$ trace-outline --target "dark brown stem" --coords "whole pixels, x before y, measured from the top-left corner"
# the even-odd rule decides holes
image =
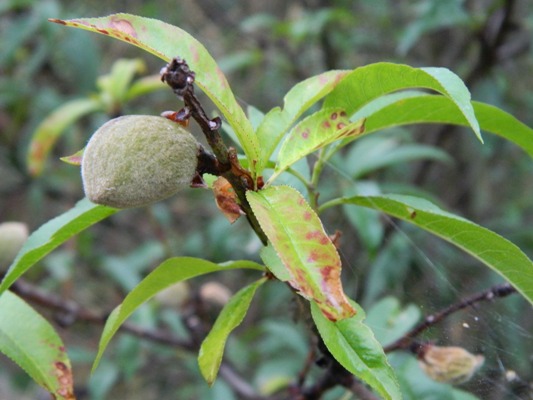
[[[249,172],[240,166],[235,152],[225,144],[219,131],[221,120],[218,116],[213,119],[208,118],[200,102],[194,93],[194,84],[195,74],[189,68],[185,61],[176,56],[162,71],[161,77],[185,103],[185,109],[180,114],[186,117],[190,116],[198,123],[218,161],[219,174],[225,177],[231,184],[239,201],[239,205],[245,214],[251,226],[265,246],[268,240],[260,226],[246,198],[246,190],[254,190],[255,184]]]
[[[422,322],[407,333],[402,337],[393,343],[384,347],[384,352],[390,352],[398,350],[405,350],[410,348],[414,340],[419,334],[438,323],[450,315],[458,311],[473,305],[479,302],[492,300],[496,298],[502,298],[517,292],[515,288],[508,283],[497,285],[485,291],[475,294],[463,299],[459,302],[451,305],[436,313],[426,316]]]

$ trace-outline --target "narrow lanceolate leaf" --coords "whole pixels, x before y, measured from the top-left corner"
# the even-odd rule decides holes
[[[286,186],[272,186],[258,192],[247,191],[247,197],[252,209],[262,228],[291,277],[287,282],[304,297],[316,302],[326,317],[333,321],[339,320],[353,316],[355,311],[344,294],[340,278],[341,268],[341,262],[335,246],[325,232],[320,220],[298,191]]]
[[[258,168],[258,174],[262,171],[283,136],[301,115],[319,100],[332,91],[335,87],[350,71],[340,71],[329,71],[309,78],[297,84],[285,95],[283,110],[278,107],[271,110],[263,119],[257,130],[257,135],[261,151],[261,159]]]
[[[237,292],[224,307],[210,332],[204,340],[199,351],[198,361],[201,373],[210,386],[215,380],[222,360],[224,349],[228,336],[236,327],[240,325],[246,314],[250,305],[252,299],[258,287],[262,285],[267,279],[263,278]]]
[[[186,60],[190,67],[196,74],[195,82],[215,104],[230,124],[239,139],[252,167],[254,166],[253,160],[259,160],[259,147],[252,127],[244,112],[237,102],[224,75],[205,47],[188,33],[181,29],[158,20],[127,14],[121,13],[104,17],[67,20],[51,19],[52,22],[72,27],[83,29],[102,34],[127,42],[153,54],[167,61],[177,56]]]
[[[175,257],[167,260],[162,263],[136,286],[126,297],[121,305],[114,309],[107,320],[101,337],[97,356],[93,364],[93,370],[96,368],[108,344],[114,335],[123,323],[137,308],[150,299],[157,293],[178,282],[209,273],[237,269],[252,269],[260,271],[264,271],[264,267],[252,261],[234,261],[222,264],[216,264],[206,260],[189,257]]]
[[[353,123],[351,123],[345,112],[340,109],[323,109],[302,120],[288,134],[280,150],[274,174],[270,179],[271,182],[280,174],[294,163],[311,153],[337,140],[348,138],[352,138],[360,134],[364,131],[364,120]]]
[[[366,383],[387,400],[398,400],[402,398],[400,388],[393,370],[389,364],[381,346],[375,337],[371,329],[363,323],[365,316],[364,311],[356,305],[357,313],[354,317],[336,322],[329,321],[320,312],[316,304],[311,303],[311,310],[313,319],[321,337],[329,351],[338,362],[351,373]]]
[[[83,155],[85,148],[84,148],[69,156],[61,157],[60,160],[68,164],[75,166],[81,166],[82,162]]]
[[[464,126],[469,126],[469,123],[451,100],[443,96],[420,94],[419,95],[406,97],[394,95],[389,95],[393,101],[369,113],[364,114],[366,118],[365,133],[369,133],[394,126],[422,123],[435,123],[452,124]],[[482,130],[498,135],[522,147],[533,158],[533,129],[518,121],[515,117],[496,107],[481,102],[472,102],[477,119]]]
[[[120,210],[98,205],[92,203],[87,199],[83,199],[76,204],[74,208],[42,225],[39,229],[32,233],[9,268],[0,286],[0,294],[4,292],[13,282],[45,256],[60,245],[75,235],[101,220],[110,216]]]
[[[28,164],[28,170],[31,175],[36,176],[42,173],[48,155],[51,149],[63,132],[78,119],[85,115],[100,109],[102,106],[100,102],[94,99],[77,99],[66,103],[57,109],[40,123],[31,140],[29,148],[27,160]]]
[[[326,98],[325,107],[343,108],[349,116],[353,114],[363,106],[380,97],[399,90],[419,88],[431,89],[450,99],[453,103],[455,108],[462,114],[479,139],[482,140],[479,127],[470,98],[470,93],[460,78],[446,68],[415,68],[405,65],[389,63],[376,63],[356,69],[344,78]]]
[[[51,393],[54,399],[59,399],[74,400],[73,383],[71,366],[64,345],[52,326],[39,314],[21,299],[11,292],[6,292],[0,296],[0,351],[16,363],[37,383]]]
[[[491,231],[472,222],[442,210],[427,200],[404,195],[386,195],[365,197],[361,196],[338,200],[343,203],[359,205],[383,211],[390,215],[404,220],[436,235],[455,245],[479,260],[505,278],[533,304],[533,262],[515,245],[506,239]]]

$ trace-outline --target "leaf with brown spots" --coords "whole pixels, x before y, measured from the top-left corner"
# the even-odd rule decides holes
[[[302,114],[315,104],[334,89],[350,71],[346,70],[333,70],[316,75],[298,83],[289,90],[284,97],[284,101],[283,108],[277,107],[270,110],[264,117],[257,129],[256,133],[260,145],[261,155],[261,159],[257,166],[259,175],[272,155],[281,139]]]
[[[195,82],[215,104],[227,120],[235,132],[245,153],[250,160],[259,160],[259,149],[258,142],[250,122],[237,102],[223,73],[205,47],[193,37],[182,29],[158,20],[122,13],[97,18],[85,18],[68,20],[50,19],[50,21],[59,24],[91,31],[105,35],[127,42],[155,55],[166,61],[178,56],[186,60],[191,69],[196,73]],[[254,162],[249,163],[254,168]]]
[[[247,191],[247,197],[254,213],[288,274],[278,274],[279,267],[271,270],[278,279],[286,281],[302,296],[316,303],[326,318],[332,321],[336,321],[351,317],[355,314],[355,310],[349,302],[343,291],[340,278],[341,268],[341,261],[336,249],[330,238],[325,232],[320,220],[299,192],[289,186],[274,186],[257,192]],[[265,263],[270,264],[266,256]]]
[[[0,351],[12,360],[28,373],[34,381],[48,391],[56,400],[74,400],[72,370],[64,345],[52,326],[39,314],[21,299],[11,292],[5,292],[0,298],[0,312],[2,316],[0,320]]]
[[[364,132],[364,119],[356,122],[351,122],[342,109],[324,109],[313,114],[299,122],[289,133],[285,139],[280,150],[274,174],[270,179],[271,182],[279,175],[294,163],[311,153],[337,140],[356,136]]]

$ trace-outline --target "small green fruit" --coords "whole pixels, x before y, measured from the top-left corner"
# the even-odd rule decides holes
[[[141,207],[168,198],[181,189],[189,186],[196,172],[199,144],[193,136],[178,124],[162,117],[141,115],[134,115],[120,117],[107,122],[94,133],[84,151],[81,170],[85,194],[93,203],[119,208]]]

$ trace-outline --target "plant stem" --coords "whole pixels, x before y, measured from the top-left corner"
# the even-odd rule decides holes
[[[265,246],[267,242],[267,238],[252,210],[246,197],[246,190],[253,190],[256,185],[251,176],[250,172],[240,166],[234,149],[227,147],[220,134],[221,119],[217,117],[213,119],[208,118],[200,102],[194,93],[194,72],[190,70],[185,60],[176,57],[162,70],[161,79],[168,84],[179,97],[183,99],[186,108],[179,113],[184,118],[192,117],[198,123],[219,163],[219,174],[228,180],[236,194],[240,207],[245,214],[252,228]]]
[[[391,352],[397,350],[402,350],[409,349],[415,337],[425,330],[433,326],[455,312],[461,310],[481,301],[488,301],[497,298],[503,298],[518,291],[508,283],[504,283],[502,284],[496,285],[482,292],[476,293],[468,297],[463,299],[457,303],[453,304],[438,312],[427,316],[424,319],[420,324],[416,326],[395,342],[383,348],[385,352]]]

